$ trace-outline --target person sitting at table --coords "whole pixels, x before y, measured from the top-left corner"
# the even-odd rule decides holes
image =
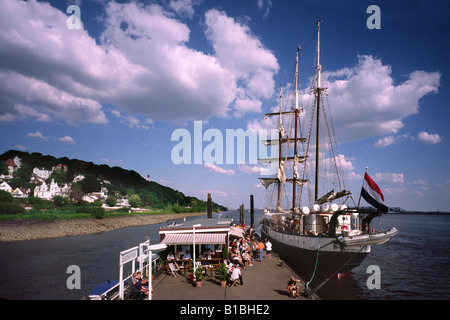
[[[170,260],[174,260],[175,258],[175,257],[172,252],[169,252],[168,256],[167,254],[167,259]]]
[[[244,264],[241,256],[239,252],[238,251],[234,257],[233,256],[233,261],[234,263],[239,265],[241,268],[245,269],[245,265]]]
[[[249,252],[244,252],[242,255],[242,259],[244,263],[244,266],[246,262],[247,262],[249,266],[253,266],[251,262],[251,256],[247,253]]]
[[[212,253],[210,249],[208,248],[205,253],[206,260],[207,259],[211,259]]]
[[[190,256],[189,250],[186,250],[185,255],[184,253],[183,259],[192,259],[191,254]]]
[[[227,267],[229,275],[230,274],[231,274],[232,269],[233,265],[233,262],[232,264],[231,260],[224,259],[224,263]]]

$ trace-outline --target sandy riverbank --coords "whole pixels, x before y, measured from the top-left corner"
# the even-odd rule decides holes
[[[113,230],[122,228],[160,223],[187,217],[205,215],[205,211],[200,213],[161,214],[150,215],[120,216],[101,219],[76,219],[72,220],[34,221],[21,220],[11,221],[2,221],[0,224],[0,241],[4,241],[9,242],[13,241],[32,240],[94,233]]]

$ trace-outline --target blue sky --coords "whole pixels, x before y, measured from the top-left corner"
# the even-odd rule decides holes
[[[211,191],[214,201],[235,209],[242,203],[248,206],[250,193],[255,196],[256,206],[263,207],[266,193],[259,183],[258,164],[174,164],[170,154],[178,142],[170,139],[176,129],[185,129],[194,136],[194,121],[202,121],[203,132],[215,128],[225,136],[226,129],[257,129],[264,125],[264,113],[272,111],[278,104],[278,87],[290,81],[297,45],[301,45],[300,66],[301,88],[305,98],[313,74],[316,21],[321,19],[323,67],[326,72],[329,105],[332,111],[339,142],[339,156],[344,167],[347,186],[358,199],[365,167],[384,193],[386,204],[413,210],[450,210],[449,129],[449,6],[445,1],[336,1],[214,0],[106,1],[101,0],[33,1],[0,0],[0,152],[15,149],[80,159],[134,170],[155,181],[204,200]],[[371,4],[380,7],[381,29],[369,29],[365,23],[371,15],[365,11]],[[70,29],[66,24],[74,12],[65,13],[71,4],[80,7],[81,29]],[[203,149],[210,143],[203,141]]]

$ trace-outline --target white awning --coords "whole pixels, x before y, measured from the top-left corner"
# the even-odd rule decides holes
[[[230,235],[232,235],[242,238],[244,237],[244,230],[240,228],[236,227],[232,227],[230,231]]]
[[[195,233],[195,244],[226,244],[226,233]],[[179,245],[188,244],[193,244],[193,233],[170,233],[165,235],[164,239],[160,242],[168,245],[181,244]]]

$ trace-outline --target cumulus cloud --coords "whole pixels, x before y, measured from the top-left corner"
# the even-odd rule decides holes
[[[430,93],[437,93],[440,85],[440,72],[413,71],[403,83],[397,84],[391,76],[392,71],[390,65],[384,65],[380,59],[361,54],[358,58],[358,63],[354,66],[324,73],[322,78],[326,79],[327,95],[330,109],[328,114],[332,117],[338,142],[354,141],[372,137],[383,136],[374,145],[378,147],[385,147],[398,141],[402,136],[396,135],[404,126],[403,119],[419,112],[419,100],[424,96]],[[277,116],[262,120],[254,120],[248,123],[248,128],[277,128]],[[308,88],[299,96],[309,115],[314,98]],[[429,141],[438,141],[438,137],[427,137]],[[271,110],[275,112],[279,110],[278,105]],[[291,89],[289,83],[287,89]],[[424,140],[426,135],[422,134]]]
[[[256,166],[243,165],[239,165],[238,167],[240,171],[241,171],[247,174],[260,174],[264,167],[256,165]]]
[[[400,185],[404,184],[404,174],[402,173],[396,174],[398,173],[391,173],[388,172],[384,173],[376,173],[373,177],[374,180],[380,183],[394,184],[398,184]]]
[[[396,141],[396,138],[393,136],[388,136],[383,138],[382,138],[377,141],[374,145],[374,146],[379,148],[388,146],[392,144]]]
[[[212,171],[217,173],[229,175],[233,175],[235,174],[234,170],[231,169],[227,170],[219,167],[211,163],[204,163],[204,167],[207,168],[208,168],[209,171]]]
[[[43,135],[40,131],[36,131],[35,133],[29,133],[25,136],[28,137],[36,138],[46,141],[49,139]]]
[[[98,39],[91,37],[87,30],[71,30],[66,27],[67,14],[45,3],[34,0],[27,1],[3,0],[0,15],[0,82],[6,84],[0,88],[0,121],[13,121],[34,118],[38,121],[62,120],[74,125],[87,122],[102,124],[109,123],[101,103],[108,103],[129,116],[142,116],[156,120],[170,121],[177,120],[207,120],[213,117],[227,117],[233,109],[237,117],[261,109],[260,99],[270,97],[273,89],[273,77],[278,70],[278,64],[275,57],[250,31],[249,27],[238,23],[221,12],[212,9],[205,13],[205,36],[213,45],[216,54],[211,55],[189,47],[190,28],[175,17],[174,12],[183,17],[192,17],[194,0],[173,0],[166,3],[168,9],[156,4],[150,4],[105,2],[105,15],[102,19],[104,30]],[[229,56],[226,46],[233,50]]]
[[[182,16],[186,16],[190,18],[194,15],[193,3],[192,0],[172,0],[169,2],[169,6],[178,14]]]
[[[249,27],[238,22],[224,13],[214,9],[206,12],[205,16],[206,32],[207,38],[212,42],[215,53],[221,63],[226,69],[231,71],[237,82],[236,99],[234,105],[235,115],[239,117],[249,112],[261,112],[261,106],[259,99],[272,97],[274,90],[274,75],[279,71],[279,66],[276,58],[272,52],[265,48],[259,39],[252,34]]]
[[[353,67],[325,73],[324,76],[327,82],[327,88],[328,98],[334,120],[338,141],[351,141],[383,135],[389,135],[389,137],[381,139],[375,144],[380,147],[394,142],[393,134],[397,133],[404,126],[403,119],[419,112],[419,100],[424,96],[430,93],[437,93],[440,83],[440,72],[413,71],[407,81],[396,85],[391,75],[392,71],[391,66],[383,64],[381,60],[367,55],[360,55],[358,59],[358,63]],[[310,93],[302,94],[303,101],[307,101],[311,98]]]
[[[75,144],[75,140],[69,136],[66,136],[62,137],[56,138],[56,140],[64,143],[71,144]]]
[[[442,140],[442,138],[437,134],[430,134],[426,132],[420,132],[418,135],[419,140],[424,143],[429,144],[436,144],[441,142]]]
[[[209,193],[213,195],[213,196],[228,197],[229,195],[228,193],[221,190],[213,189],[204,189],[197,192],[197,193],[202,196]]]

